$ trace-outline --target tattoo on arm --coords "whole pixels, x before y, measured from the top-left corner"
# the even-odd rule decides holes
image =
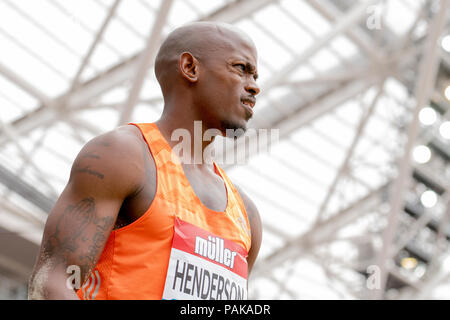
[[[114,223],[114,219],[111,217],[105,217],[101,218],[95,218],[94,223],[95,221],[96,230],[92,238],[87,254],[79,257],[80,260],[86,262],[80,267],[86,276],[92,271],[91,268],[95,267],[96,262],[101,250],[103,246],[107,240],[109,235],[109,231]]]
[[[105,139],[98,139],[97,141],[97,139],[92,141],[92,144],[96,146],[106,147],[106,148],[111,146],[111,143],[108,141],[103,140]]]
[[[84,156],[83,154],[83,158],[99,159],[100,159],[102,158],[98,155],[92,152],[90,152],[86,153]]]
[[[83,168],[77,168],[75,169],[75,173],[86,173],[94,176],[100,179],[104,179],[104,174],[95,170],[90,169],[90,168],[91,167],[87,166]]]
[[[82,263],[80,267],[85,279],[90,274],[91,270],[95,265],[97,258],[100,254],[100,250],[109,236],[109,233],[114,223],[114,217],[104,217],[100,218],[96,216],[96,207],[94,198],[90,197],[82,200],[74,205],[68,205],[57,221],[54,233],[49,236],[44,246],[44,250],[45,256],[55,258],[55,266],[66,263],[71,255],[76,254],[76,251],[82,247],[88,245],[87,254],[78,257]],[[87,236],[85,231],[95,227],[95,231],[92,236]]]
[[[55,253],[56,248],[63,256],[70,252],[74,252],[78,247],[77,240],[92,220],[95,214],[95,200],[92,198],[86,198],[74,205],[69,205],[64,211],[59,218],[55,228],[55,232],[50,236],[45,246],[46,249],[51,253]]]

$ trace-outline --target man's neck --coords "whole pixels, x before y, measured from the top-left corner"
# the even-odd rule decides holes
[[[207,132],[211,132],[201,120],[195,120],[195,117],[188,115],[165,113],[161,117],[156,123],[160,131],[172,149],[177,151],[183,147],[183,155],[182,160],[183,164],[196,164],[200,166],[203,164],[212,165],[212,160],[210,157],[206,156],[214,146],[212,143],[215,139],[215,135],[210,136],[204,134]]]

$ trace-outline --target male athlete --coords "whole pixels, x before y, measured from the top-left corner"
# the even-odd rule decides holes
[[[252,41],[238,29],[224,23],[198,22],[181,27],[172,32],[161,46],[155,62],[155,73],[162,89],[165,105],[161,118],[155,123],[129,124],[97,137],[86,144],[74,161],[69,181],[48,217],[38,258],[29,283],[29,299],[247,299],[247,279],[259,251],[262,235],[261,221],[256,207],[244,192],[233,185],[221,168],[213,161],[193,162],[199,150],[204,151],[212,141],[200,141],[201,148],[194,147],[196,141],[191,140],[190,160],[174,156],[173,148],[180,142],[171,140],[172,133],[180,128],[188,131],[194,138],[194,122],[201,123],[202,134],[209,129],[217,129],[218,134],[226,136],[229,129],[246,129],[247,121],[252,117],[255,97],[260,91],[257,85],[256,49]]]

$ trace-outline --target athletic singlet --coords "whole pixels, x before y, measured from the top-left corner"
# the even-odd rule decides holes
[[[227,204],[225,212],[216,212],[203,205],[192,188],[177,157],[159,130],[155,123],[146,124],[130,124],[138,127],[148,145],[155,162],[157,174],[157,185],[155,197],[149,208],[139,219],[124,227],[112,231],[98,262],[88,279],[77,292],[80,299],[91,300],[118,299],[122,300],[141,299],[247,299],[247,264],[246,257],[251,245],[250,227],[246,211],[241,197],[223,170],[214,162],[215,172],[223,179],[227,193]]]

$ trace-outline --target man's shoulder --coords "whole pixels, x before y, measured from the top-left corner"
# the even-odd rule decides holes
[[[118,156],[126,158],[130,157],[134,157],[138,154],[141,154],[143,149],[142,146],[144,141],[138,128],[134,126],[129,125],[127,126],[122,126],[92,138],[83,148],[81,152],[85,151],[93,151],[104,154],[108,156],[114,157]],[[103,159],[107,161],[107,158]]]
[[[139,130],[136,126],[130,125],[121,126],[114,129],[98,136],[89,141],[100,146],[116,148],[122,149],[125,148],[135,148],[140,147],[143,141],[142,136]]]
[[[133,126],[122,126],[110,131],[95,137],[85,144],[79,153],[74,162],[73,170],[81,168],[99,168],[113,176],[137,176],[144,170],[144,150],[143,146],[145,142],[140,135],[139,129]]]

